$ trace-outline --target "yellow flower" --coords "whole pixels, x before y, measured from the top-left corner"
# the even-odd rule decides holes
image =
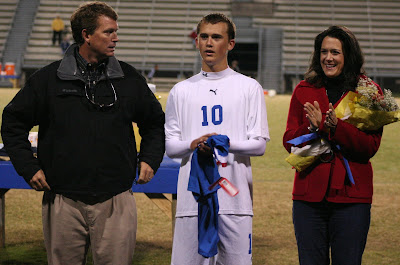
[[[398,121],[400,118],[400,111],[398,106],[390,91],[385,89],[384,95],[378,94],[378,89],[371,79],[367,78],[361,78],[356,89],[357,93],[350,91],[348,92],[335,109],[336,115],[340,119],[353,125],[363,131],[370,131],[377,130],[385,125]]]

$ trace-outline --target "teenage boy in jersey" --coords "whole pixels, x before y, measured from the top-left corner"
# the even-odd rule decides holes
[[[227,53],[235,47],[235,26],[231,20],[222,14],[214,13],[206,16],[198,23],[197,30],[196,46],[202,58],[202,69],[200,73],[175,85],[169,95],[166,108],[166,122],[165,126],[167,155],[171,157],[182,158],[178,181],[178,197],[175,228],[171,264],[177,265],[188,264],[218,264],[243,265],[252,263],[251,245],[252,233],[252,176],[250,162],[250,156],[260,156],[264,154],[269,135],[265,102],[262,88],[258,82],[234,71],[228,67]],[[220,239],[218,243],[218,254],[210,258],[206,258],[198,253],[198,205],[192,193],[188,189],[188,183],[191,166],[192,153],[197,148],[205,155],[210,155],[204,143],[212,134],[220,134],[229,136],[230,142],[227,167],[218,166],[219,173],[239,189],[239,194],[232,198],[222,188],[217,191],[219,204],[218,221],[218,232]]]

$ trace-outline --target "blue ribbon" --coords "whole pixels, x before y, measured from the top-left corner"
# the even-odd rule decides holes
[[[352,174],[348,161],[344,156],[342,156],[349,179],[352,184],[355,185],[355,182],[353,177]],[[336,145],[337,149],[340,150],[340,146],[338,145]]]
[[[288,141],[286,142],[292,144],[295,146],[299,145],[303,143],[320,137],[317,133],[312,133],[304,135],[303,135]],[[347,159],[343,156],[342,156],[349,179],[352,184],[355,185],[355,183],[350,167]],[[340,150],[341,150],[339,145],[336,145],[337,149]]]
[[[295,146],[299,145],[303,143],[320,137],[317,133],[311,133],[309,134],[303,135],[288,141],[286,142],[292,144]]]

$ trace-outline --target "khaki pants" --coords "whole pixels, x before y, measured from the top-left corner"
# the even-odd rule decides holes
[[[90,246],[92,251],[94,264],[97,265],[103,264],[124,265],[132,264],[133,256],[136,240],[137,221],[136,204],[132,191],[128,190],[113,197],[103,202],[94,204],[86,204],[80,201],[73,200],[58,194],[45,193],[43,197],[42,209],[43,229],[45,244],[49,265],[74,265],[86,263],[86,255]]]

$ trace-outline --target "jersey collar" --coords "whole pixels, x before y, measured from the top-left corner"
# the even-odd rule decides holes
[[[222,71],[216,72],[206,72],[202,70],[201,71],[200,73],[203,78],[208,79],[220,79],[231,74],[234,71],[228,67],[228,68]]]

